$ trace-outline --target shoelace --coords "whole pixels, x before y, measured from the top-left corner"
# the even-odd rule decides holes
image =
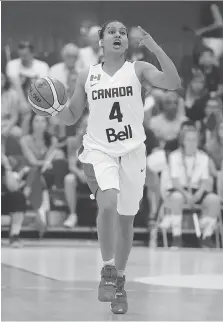
[[[105,267],[102,271],[101,276],[106,279],[106,281],[110,282],[111,280],[113,283],[114,279],[114,275],[113,272],[114,268],[110,267],[112,268],[106,268],[105,270]]]
[[[117,287],[116,293],[118,296],[122,296],[124,292],[124,288],[125,280],[123,277],[122,279],[118,278]]]

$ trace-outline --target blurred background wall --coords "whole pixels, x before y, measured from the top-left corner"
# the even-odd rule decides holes
[[[197,28],[198,24],[202,22],[203,17],[200,16],[201,8],[206,3],[197,1],[171,1],[159,1],[155,2],[137,1],[119,1],[115,2],[109,1],[93,2],[65,2],[32,1],[30,2],[2,2],[2,46],[9,45],[12,50],[15,50],[18,41],[22,39],[30,40],[34,43],[37,52],[55,52],[59,51],[62,45],[70,41],[78,42],[80,24],[83,19],[90,18],[101,24],[107,20],[112,19],[122,20],[127,26],[140,25],[151,33],[159,44],[163,46],[166,51],[174,60],[178,66],[183,54],[191,53],[192,45],[191,36],[182,32],[182,25],[188,25],[193,28]],[[220,7],[223,7],[223,3],[219,3]]]

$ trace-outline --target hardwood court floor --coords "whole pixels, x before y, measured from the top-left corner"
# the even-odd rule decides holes
[[[180,320],[213,321],[223,320],[223,252],[215,250],[208,251],[185,249],[175,251],[158,249],[153,251],[145,247],[134,247],[130,257],[127,273],[127,289],[129,301],[129,312],[125,315],[114,315],[110,312],[109,303],[101,303],[97,301],[97,288],[100,275],[101,261],[100,252],[96,243],[87,243],[71,241],[52,241],[47,240],[39,242],[26,241],[24,249],[12,249],[6,246],[2,246],[2,321],[111,321],[159,321],[163,320],[170,321]]]

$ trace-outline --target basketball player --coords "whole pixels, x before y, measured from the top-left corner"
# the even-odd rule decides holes
[[[79,152],[79,158],[83,165],[89,186],[97,201],[99,209],[97,221],[98,236],[104,265],[101,271],[101,279],[98,294],[98,299],[103,302],[111,302],[111,309],[114,314],[125,314],[128,308],[126,291],[124,290],[126,265],[133,242],[133,226],[134,216],[138,211],[143,194],[143,188],[145,180],[146,156],[144,141],[145,137],[143,125],[144,112],[141,96],[141,85],[150,85],[171,90],[175,90],[180,87],[180,79],[174,64],[148,33],[141,29],[142,35],[141,43],[155,54],[161,66],[162,71],[157,70],[153,65],[141,61],[133,63],[125,60],[128,44],[128,30],[120,21],[112,21],[105,24],[99,32],[100,44],[104,51],[104,63],[92,66],[79,74],[74,94],[68,107],[66,107],[58,114],[61,121],[68,125],[74,124],[80,117],[88,101],[90,111],[89,115],[87,132],[83,140],[83,146]]]

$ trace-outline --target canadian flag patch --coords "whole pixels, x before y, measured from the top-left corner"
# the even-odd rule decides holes
[[[99,81],[101,77],[101,74],[97,74],[99,75],[91,75],[90,77],[90,81]]]

